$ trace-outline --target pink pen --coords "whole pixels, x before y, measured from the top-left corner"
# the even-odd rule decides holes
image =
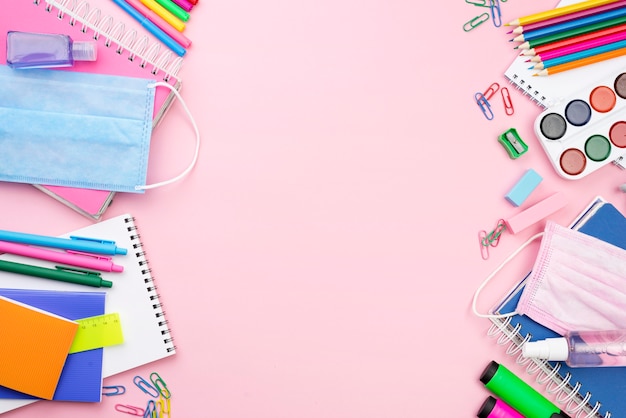
[[[8,253],[38,259],[56,262],[64,264],[96,270],[110,272],[122,272],[124,266],[116,265],[112,262],[110,257],[100,256],[91,254],[72,252],[64,252],[44,249],[27,245],[13,243],[4,241],[0,241],[0,252]]]
[[[172,0],[173,2],[183,9],[188,12],[190,12],[194,5],[187,0]]]
[[[191,41],[180,32],[176,30],[168,23],[145,5],[139,0],[125,0],[128,4],[138,11],[142,15],[148,19],[178,43],[185,48],[187,48],[191,45]]]

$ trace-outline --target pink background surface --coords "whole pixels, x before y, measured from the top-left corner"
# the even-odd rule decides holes
[[[570,203],[550,218],[566,225],[595,196],[600,194],[626,213],[626,198],[618,189],[626,174],[611,165],[575,182],[558,177],[533,134],[532,123],[541,110],[509,85],[516,114],[506,117],[499,101],[494,100],[494,121],[485,120],[472,97],[494,82],[506,86],[502,73],[515,56],[506,27],[495,28],[490,20],[467,34],[462,24],[486,10],[458,0],[424,3],[406,0],[232,1],[199,0],[185,33],[194,42],[182,67],[183,96],[197,120],[203,139],[198,167],[183,181],[142,195],[118,194],[103,218],[129,212],[136,217],[178,349],[175,356],[105,380],[105,385],[124,384],[129,391],[122,397],[105,398],[101,404],[38,403],[6,414],[10,417],[114,417],[114,404],[144,405],[147,399],[132,383],[133,376],[158,371],[173,394],[171,409],[176,417],[267,418],[474,416],[489,393],[477,379],[490,360],[500,361],[531,382],[487,333],[490,321],[473,316],[470,306],[473,293],[485,277],[520,244],[543,228],[543,222],[515,235],[506,232],[486,262],[480,256],[477,231],[493,229],[497,220],[520,212],[503,197],[529,167],[545,178],[523,207],[562,190]],[[2,228],[57,235],[87,225],[90,221],[27,185],[0,184]],[[194,147],[193,133],[179,103],[154,133],[148,174],[151,182],[170,177],[185,168]],[[478,305],[485,312],[531,267],[538,246],[531,246],[502,272],[483,293]],[[556,2],[510,0],[501,4],[503,22],[555,6]],[[518,160],[511,160],[497,140],[498,135],[514,126],[531,150]]]

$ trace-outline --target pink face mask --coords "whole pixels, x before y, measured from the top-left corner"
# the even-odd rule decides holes
[[[626,329],[626,251],[620,248],[593,237],[548,221],[543,234],[534,236],[492,273],[475,294],[473,307],[476,314],[485,317],[504,317],[520,314],[526,315],[538,323],[560,334],[567,331],[580,330]],[[479,314],[476,309],[476,299],[479,291],[511,258],[532,241],[542,235],[540,249],[531,273],[527,279],[515,312],[501,315],[489,315]]]

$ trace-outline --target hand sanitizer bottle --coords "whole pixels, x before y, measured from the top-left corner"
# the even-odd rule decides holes
[[[95,61],[97,56],[97,46],[95,41],[73,41],[68,35],[60,34],[50,34],[12,31],[8,31],[7,36],[7,66],[17,69],[32,68],[69,67],[74,65],[74,61]]]
[[[626,366],[626,330],[604,330],[600,331],[577,331],[567,332],[563,337],[553,338],[532,342],[526,342],[522,348],[522,355],[526,357],[558,361],[564,361],[569,367],[593,367]]]

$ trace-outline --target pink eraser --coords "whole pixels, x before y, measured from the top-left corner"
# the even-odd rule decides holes
[[[567,202],[563,193],[558,192],[541,201],[517,214],[505,221],[505,223],[507,230],[514,234],[521,231],[545,218],[565,206]]]

